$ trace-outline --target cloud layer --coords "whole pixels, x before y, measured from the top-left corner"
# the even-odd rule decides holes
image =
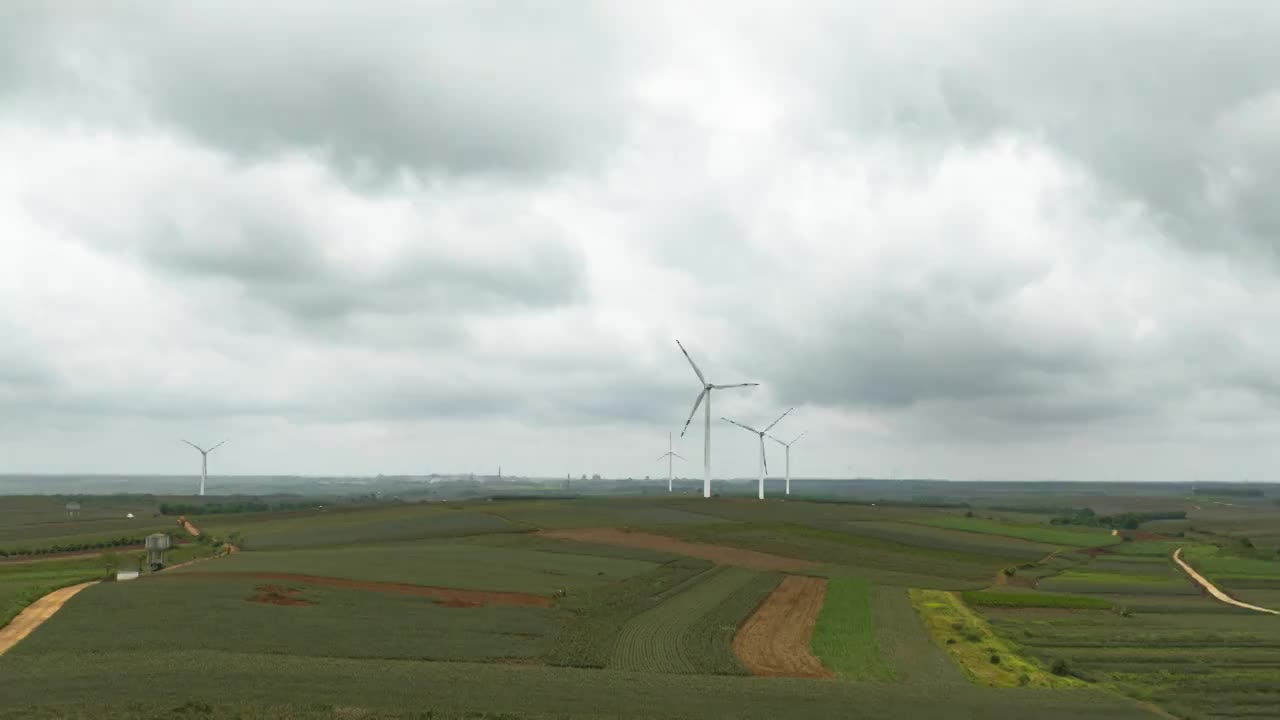
[[[1106,479],[1264,478],[1280,464],[1266,439],[1280,429],[1280,343],[1269,330],[1280,308],[1280,211],[1274,197],[1280,174],[1280,10],[1259,1],[1180,6],[1154,2],[1031,8],[1022,3],[729,3],[464,3],[440,1],[317,12],[314,3],[230,3],[179,12],[149,3],[62,6],[18,1],[0,12],[0,471],[173,471],[189,460],[171,440],[182,433],[237,438],[225,471],[331,473],[462,471],[645,475],[698,390],[672,339],[679,336],[716,382],[761,381],[760,390],[724,392],[714,410],[751,422],[799,405],[787,426],[811,431],[795,460],[799,474]],[[716,428],[716,474],[752,474],[751,437],[722,423]]]

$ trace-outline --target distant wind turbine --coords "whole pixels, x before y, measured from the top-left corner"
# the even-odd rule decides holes
[[[677,339],[677,344],[694,371],[703,387],[696,399],[689,417],[686,422],[681,434],[682,438],[699,406],[705,397],[704,446],[704,498],[709,498],[711,494],[711,396],[713,390],[758,386],[760,383],[744,383],[725,385],[717,385],[707,382],[703,374]]]
[[[656,459],[659,460],[666,458],[668,461],[668,493],[672,492],[673,486],[673,470],[672,466],[673,458],[677,458],[688,461],[685,458],[672,450],[672,435],[669,431],[669,448],[668,452]]]
[[[221,442],[207,450],[186,440],[181,441],[194,448],[202,454],[202,467],[201,478],[199,488],[199,495],[204,497],[207,477],[207,462],[208,454],[225,444],[227,440]]]
[[[722,419],[733,424],[757,434],[759,439],[759,472],[758,499],[764,500],[764,479],[767,472],[767,460],[764,441],[767,432],[791,412],[795,408],[791,408],[785,412],[763,430],[759,430],[730,419],[722,417]]]
[[[771,435],[767,436],[772,440],[784,446],[786,458],[785,491],[786,496],[790,494],[790,452],[791,446],[797,442],[802,437],[807,433],[802,432],[790,442],[784,442]]]

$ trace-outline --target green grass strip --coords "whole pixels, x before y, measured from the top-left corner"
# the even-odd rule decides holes
[[[966,591],[960,594],[965,603],[972,606],[1016,608],[1052,608],[1075,609],[1108,609],[1113,606],[1110,602],[1102,598],[1067,595],[1058,595],[1035,593],[992,592],[982,591]]]
[[[811,644],[814,653],[824,665],[843,678],[858,679],[890,678],[893,674],[881,655],[876,633],[871,601],[870,584],[866,579],[854,577],[833,577],[828,582],[825,599],[814,629]]]

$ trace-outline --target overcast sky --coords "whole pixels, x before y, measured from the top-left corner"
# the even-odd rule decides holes
[[[1275,479],[1280,471],[1280,3],[1256,2],[543,2],[342,3],[325,12],[314,2],[9,2],[0,3],[0,472],[180,473],[198,469],[198,455],[176,440],[230,441],[210,462],[215,473],[343,474],[469,472],[659,476],[670,430],[692,476],[701,475],[702,413],[682,441],[678,435],[700,386],[673,341],[680,338],[714,383],[761,382],[716,396],[713,459],[716,476],[754,475],[754,436],[718,420],[719,414],[761,424],[794,405],[779,433],[809,432],[792,454],[796,475],[1101,480]]]

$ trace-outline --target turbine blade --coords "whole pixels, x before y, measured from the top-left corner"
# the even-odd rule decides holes
[[[794,407],[787,410],[767,427],[766,426],[765,432],[771,429],[776,425],[791,412],[794,410]]]
[[[761,459],[763,464],[764,472],[767,477],[768,474],[767,459],[767,455],[764,443],[762,436],[760,442],[760,447]]]
[[[803,431],[789,444],[793,444],[795,443],[804,436],[807,432],[808,431]]]
[[[682,460],[687,461],[687,459],[677,453],[672,452],[671,455]]]
[[[749,387],[758,386],[760,383],[741,383],[739,384],[717,385],[712,385],[712,389],[727,389],[745,387]]]
[[[660,456],[654,461],[659,461],[667,457],[667,454],[664,454]]]
[[[784,447],[788,444],[771,435],[767,435],[768,438],[779,444],[784,446]]]
[[[678,339],[676,339],[677,344],[696,374],[700,381],[705,385],[707,384],[704,375],[685,349]]]
[[[703,399],[707,392],[708,391],[704,388],[699,394],[696,399],[694,405],[681,433],[681,437],[684,436],[690,423],[700,406]]]
[[[208,452],[212,452],[223,445],[228,441],[224,440],[209,449]]]
[[[206,450],[195,444],[184,439],[181,441],[197,450],[203,454],[207,452]]]
[[[725,417],[721,419],[748,430],[755,433],[759,434],[759,431],[755,429]]]

